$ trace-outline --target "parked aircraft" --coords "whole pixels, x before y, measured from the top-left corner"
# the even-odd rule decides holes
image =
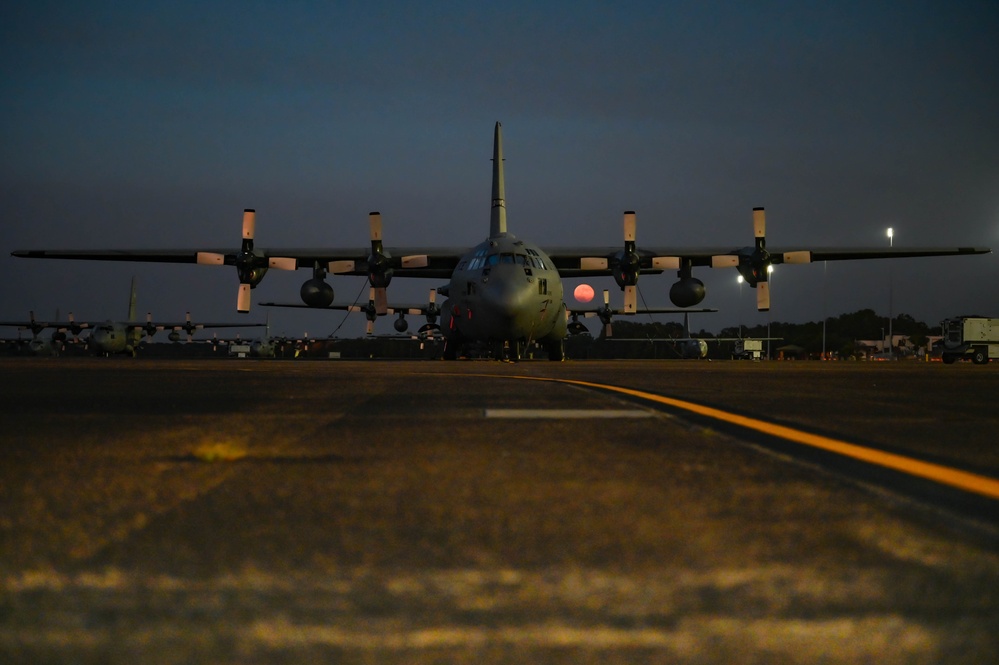
[[[708,344],[719,342],[748,342],[750,338],[736,337],[692,337],[690,331],[688,313],[684,311],[683,324],[683,337],[645,337],[615,338],[615,341],[630,342],[664,343],[672,347],[678,358],[686,359],[700,359],[707,358],[709,349]],[[781,340],[781,337],[754,337],[752,341],[761,342],[766,341]],[[611,338],[609,332],[604,337]]]
[[[507,231],[501,123],[494,128],[491,214],[488,238],[470,249],[440,247],[387,249],[383,244],[381,213],[370,213],[370,248],[259,249],[254,246],[255,210],[244,210],[241,248],[162,250],[16,250],[12,254],[19,257],[189,263],[235,266],[239,281],[237,311],[249,312],[251,290],[258,285],[269,269],[312,269],[312,277],[301,286],[300,297],[307,307],[328,308],[334,301],[334,290],[326,280],[328,274],[364,275],[374,290],[373,304],[377,316],[388,312],[386,290],[393,277],[420,277],[449,280],[436,291],[446,297],[440,313],[440,326],[446,341],[444,357],[453,359],[466,341],[506,344],[514,358],[531,339],[546,345],[550,359],[562,360],[569,313],[563,300],[563,277],[612,276],[624,293],[624,313],[637,313],[637,286],[640,275],[676,270],[678,279],[670,289],[670,301],[679,308],[692,308],[705,298],[705,285],[691,274],[694,267],[734,267],[756,291],[759,311],[770,309],[768,276],[771,265],[836,260],[915,257],[990,253],[989,248],[967,247],[935,248],[767,249],[764,208],[753,209],[754,245],[742,247],[721,246],[712,248],[638,247],[636,239],[636,214],[625,211],[623,247],[557,247],[546,250]]]
[[[71,312],[67,321],[38,321],[31,312],[29,321],[0,322],[0,326],[15,326],[32,331],[32,340],[28,349],[37,354],[55,354],[67,340],[68,333],[76,342],[83,331],[91,331],[86,343],[89,350],[99,355],[128,354],[135,355],[138,346],[145,336],[151,337],[158,331],[169,330],[168,339],[173,342],[179,342],[186,331],[187,340],[191,341],[194,332],[203,328],[258,327],[265,324],[253,323],[193,323],[189,311],[184,322],[155,322],[148,313],[145,321],[137,321],[136,316],[136,279],[132,278],[127,321],[117,321],[77,322]],[[50,342],[40,338],[39,334],[46,328],[55,328]]]

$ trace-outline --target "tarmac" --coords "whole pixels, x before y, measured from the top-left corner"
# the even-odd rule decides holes
[[[858,663],[985,663],[999,655],[999,439],[999,366],[913,362],[496,361],[153,360],[141,358],[0,358],[0,663]]]

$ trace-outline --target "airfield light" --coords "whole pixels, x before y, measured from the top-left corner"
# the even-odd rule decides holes
[[[894,228],[890,227],[887,230],[887,236],[890,242],[890,247],[894,245],[892,243],[893,233],[893,229]]]
[[[737,280],[737,282],[741,285],[744,281],[744,279],[742,275],[738,275]]]
[[[772,263],[767,266],[767,273],[769,274],[773,273],[773,269],[774,270]]]

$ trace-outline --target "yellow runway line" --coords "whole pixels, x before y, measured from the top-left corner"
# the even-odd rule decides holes
[[[742,427],[799,444],[831,452],[879,466],[930,480],[993,499],[999,499],[999,480],[990,477],[871,448],[732,413],[686,401],[628,388],[578,380],[523,376],[512,376],[507,378],[555,382],[616,392]]]

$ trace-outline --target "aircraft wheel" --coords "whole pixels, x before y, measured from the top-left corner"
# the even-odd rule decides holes
[[[985,350],[980,348],[974,350],[972,357],[972,362],[975,364],[986,364],[989,359],[987,354]]]
[[[565,358],[564,353],[564,344],[562,340],[551,342],[548,343],[547,348],[550,361],[559,362],[564,361]]]

